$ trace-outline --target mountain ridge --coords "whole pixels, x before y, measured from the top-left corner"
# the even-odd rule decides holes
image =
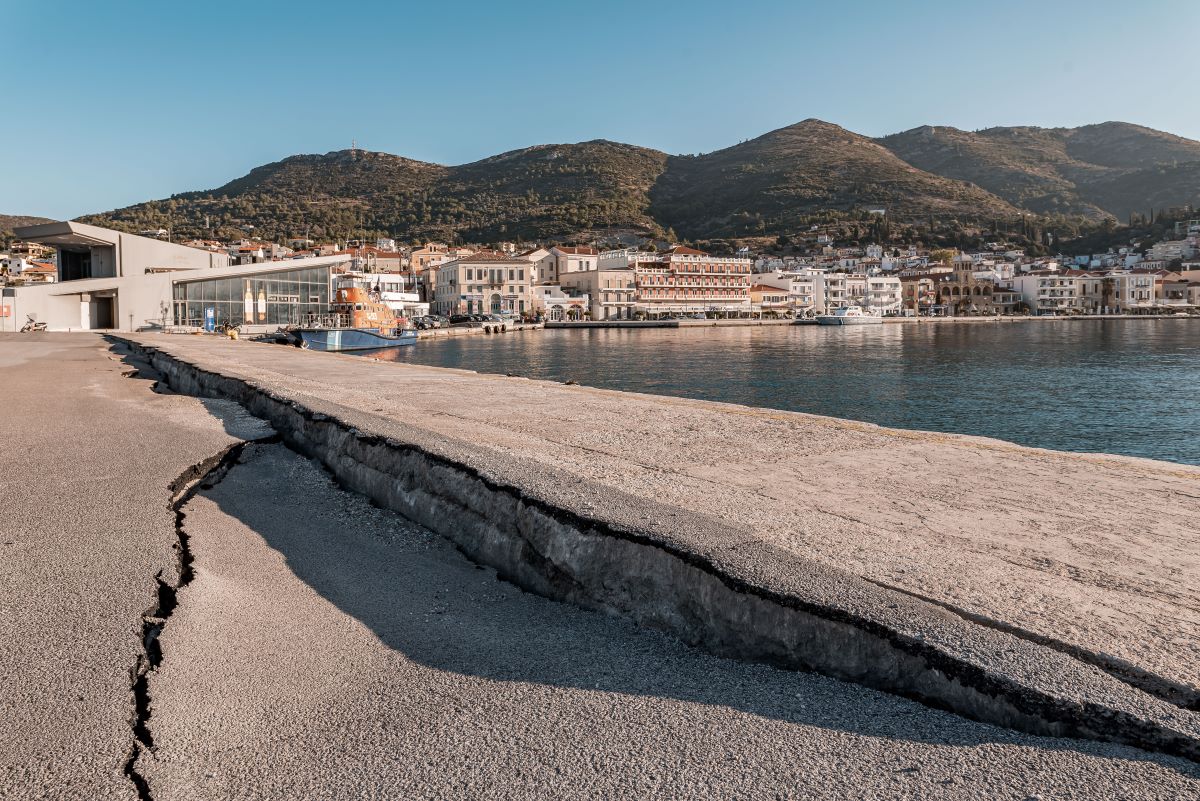
[[[1110,122],[1073,128],[995,127],[972,132],[950,127],[924,126],[872,139],[823,120],[810,118],[725,148],[698,155],[671,155],[654,149],[603,139],[520,148],[452,167],[360,149],[294,155],[259,167],[212,190],[195,191],[80,218],[125,229],[168,227],[184,236],[336,237],[362,232],[408,239],[444,238],[469,240],[594,238],[608,231],[656,237],[678,234],[694,240],[794,234],[828,221],[880,226],[875,209],[886,209],[886,224],[979,232],[1010,225],[1030,214],[1067,226],[1097,224],[1154,206],[1200,204],[1195,165],[1200,165],[1200,142],[1128,123]]]

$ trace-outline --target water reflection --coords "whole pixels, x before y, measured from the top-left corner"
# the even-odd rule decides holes
[[[845,417],[891,426],[976,434],[1054,449],[1110,452],[1200,464],[1200,327],[1188,320],[1074,321],[956,325],[891,325],[855,328],[794,327],[546,331],[425,341],[380,357],[398,361],[581,383],[600,387],[706,399]]]

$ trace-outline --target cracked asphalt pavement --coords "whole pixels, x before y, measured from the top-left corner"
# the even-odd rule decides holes
[[[400,798],[833,798],[1200,799],[1198,765],[1117,745],[1023,735],[833,679],[716,658],[616,618],[526,594],[465,559],[445,540],[336,486],[320,468],[279,445],[253,444],[219,483],[194,495],[183,508],[195,576],[180,592],[160,639],[164,661],[148,680],[152,744],[135,763],[153,799]],[[0,720],[0,799],[139,797],[125,767],[133,748],[132,672],[142,651],[142,615],[156,606],[156,577],[174,578],[176,533],[169,486],[190,467],[264,431],[233,404],[156,393],[98,336],[0,336],[0,383],[6,410],[0,421]]]
[[[131,370],[97,335],[0,335],[0,584],[0,799],[116,799],[136,797],[123,768],[132,747],[132,673],[141,650],[142,615],[156,604],[156,573],[173,570],[174,515],[169,506],[169,484],[185,470],[238,440],[238,408],[231,404],[152,392],[150,381],[126,377]]]
[[[221,483],[199,493],[184,507],[196,574],[163,636],[164,666],[152,677],[154,756],[143,768],[157,799],[227,798],[802,798],[1173,799],[1200,796],[1200,773],[1194,764],[1119,746],[1022,735],[833,679],[712,657],[624,620],[529,595],[470,562],[441,538],[338,487],[320,467],[279,445],[251,445]]]

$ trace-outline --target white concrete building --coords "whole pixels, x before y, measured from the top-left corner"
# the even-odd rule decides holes
[[[533,309],[547,320],[555,322],[583,320],[591,312],[591,302],[588,295],[575,292],[566,292],[561,286],[548,284],[534,285],[531,289]]]
[[[595,248],[587,247],[553,246],[548,253],[549,257],[548,274],[547,280],[552,283],[559,283],[563,276],[570,273],[583,272],[598,269],[600,253]]]
[[[53,247],[57,251],[58,279],[55,283],[6,288],[0,300],[0,330],[17,330],[29,316],[55,330],[135,330],[149,327],[182,326],[202,327],[210,320],[266,329],[301,321],[306,313],[324,311],[329,303],[330,271],[343,268],[349,261],[346,257],[301,258],[231,267],[228,256],[75,222],[57,222],[17,229],[21,237]]]
[[[825,273],[818,270],[786,271],[780,270],[753,276],[759,284],[776,287],[787,290],[791,307],[798,315],[823,312],[825,308]]]
[[[866,278],[866,288],[865,307],[882,315],[888,315],[899,314],[902,308],[902,288],[900,278],[896,276],[877,275]]]
[[[1068,313],[1077,307],[1077,292],[1076,279],[1056,272],[1041,271],[1043,272],[1022,274],[1014,277],[1012,281],[1012,289],[1019,293],[1022,300],[1034,314]]]

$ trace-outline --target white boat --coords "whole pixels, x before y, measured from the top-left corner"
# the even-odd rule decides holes
[[[830,314],[817,315],[816,320],[821,325],[861,325],[882,324],[882,318],[878,313],[865,311],[856,305],[836,309]]]

